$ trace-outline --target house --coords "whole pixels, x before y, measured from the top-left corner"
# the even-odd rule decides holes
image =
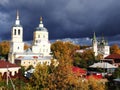
[[[16,75],[19,71],[19,70],[21,67],[15,64],[13,64],[9,62],[4,60],[0,60],[0,72],[2,75],[2,76],[6,74],[8,71],[10,76],[15,76],[15,73]]]
[[[106,57],[104,57],[106,58],[102,60],[105,62],[109,62],[114,65],[118,67],[120,67],[120,54],[111,54]]]

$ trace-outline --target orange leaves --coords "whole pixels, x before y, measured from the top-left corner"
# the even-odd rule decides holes
[[[112,45],[110,48],[111,54],[120,54],[120,49],[118,45],[116,44]]]
[[[8,41],[3,41],[1,42],[0,43],[0,54],[3,55],[7,55],[9,53],[10,47],[10,42]]]

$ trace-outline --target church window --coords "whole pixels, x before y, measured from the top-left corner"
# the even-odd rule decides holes
[[[14,29],[14,35],[16,35],[16,29]]]
[[[18,48],[19,50],[19,47]]]
[[[38,38],[40,38],[40,35],[38,35]]]
[[[45,38],[45,35],[43,35],[43,38]]]
[[[36,40],[36,43],[38,43],[38,40]]]
[[[44,48],[43,51],[44,52],[45,52]]]
[[[20,29],[18,29],[18,35],[20,35]]]

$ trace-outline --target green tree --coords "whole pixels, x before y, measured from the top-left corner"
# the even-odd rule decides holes
[[[93,51],[91,50],[86,50],[82,53],[78,53],[78,52],[74,54],[74,58],[73,63],[75,66],[78,66],[82,68],[88,68],[88,67],[96,62],[98,62],[98,60],[94,55]]]
[[[120,67],[118,68],[117,68],[113,74],[113,78],[120,78]]]

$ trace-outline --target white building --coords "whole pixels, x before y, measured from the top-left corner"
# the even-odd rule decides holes
[[[35,29],[33,37],[33,42],[31,46],[31,48],[29,48],[26,50],[24,50],[23,34],[23,28],[21,24],[20,25],[20,20],[18,11],[17,10],[17,14],[15,23],[12,28],[11,37],[11,41],[10,50],[9,54],[8,59],[11,63],[18,63],[24,66],[28,66],[31,65],[36,66],[37,62],[38,63],[48,62],[46,63],[49,64],[51,63],[51,58],[52,58],[50,54],[51,50],[50,52],[50,47],[51,45],[48,39],[49,37],[47,29],[45,28],[42,21],[42,17],[40,18],[40,22],[38,27]]]
[[[3,77],[4,74],[9,72],[9,75],[12,76],[13,76],[19,72],[19,70],[21,67],[15,64],[13,64],[3,60],[0,60],[0,72],[2,75]]]
[[[103,36],[100,40],[97,40],[96,37],[95,32],[92,40],[92,44],[94,55],[97,56],[98,54],[102,54],[103,56],[103,58],[109,55],[110,53],[110,46],[108,46],[108,43],[104,38]]]

